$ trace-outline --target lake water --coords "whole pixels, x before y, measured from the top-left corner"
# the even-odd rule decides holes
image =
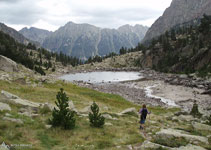
[[[94,72],[80,73],[64,75],[65,76],[60,77],[60,79],[63,79],[69,81],[81,81],[93,83],[110,82],[116,82],[132,80],[136,80],[142,78],[140,73],[138,72],[113,72],[105,71],[103,72]]]

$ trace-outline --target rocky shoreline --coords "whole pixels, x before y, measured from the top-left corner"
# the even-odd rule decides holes
[[[123,69],[92,70],[88,70],[85,72],[100,71],[136,71],[140,72],[143,78],[135,81],[131,81],[111,83],[102,83],[94,84],[86,82],[79,81],[79,82],[76,81],[73,83],[83,87],[87,87],[95,90],[107,93],[116,94],[121,96],[128,100],[137,104],[142,104],[144,103],[148,105],[154,106],[171,107],[176,107],[165,103],[160,99],[162,98],[169,99],[175,102],[177,106],[181,108],[185,111],[191,111],[192,106],[195,99],[199,105],[200,110],[206,115],[211,114],[211,107],[210,109],[211,103],[210,93],[211,85],[211,81],[196,77],[194,74],[188,76],[188,75],[169,74],[161,73],[149,69],[141,70],[136,68],[131,70]],[[145,88],[156,85],[158,86],[151,88],[153,92],[154,97],[149,97]],[[165,89],[166,86],[170,89]],[[160,96],[161,98],[156,98]]]

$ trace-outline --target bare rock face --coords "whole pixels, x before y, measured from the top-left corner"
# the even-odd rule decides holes
[[[152,39],[153,38],[158,36],[164,33],[171,28],[177,25],[186,23],[195,19],[200,18],[204,15],[202,14],[211,15],[211,1],[209,0],[173,0],[170,7],[165,10],[164,14],[155,21],[155,22],[147,32],[142,42],[146,42]]]
[[[1,55],[0,56],[0,70],[7,72],[17,72],[18,70],[18,68],[17,63],[10,59]]]

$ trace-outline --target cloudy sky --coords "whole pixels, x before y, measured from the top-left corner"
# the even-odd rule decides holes
[[[0,0],[0,22],[4,23],[9,26],[19,30],[24,27],[30,27],[32,26],[53,31],[57,29],[65,24],[70,21],[77,23],[88,23],[99,27],[106,28],[117,28],[122,25],[127,24],[135,25],[136,24],[140,24],[149,26],[160,16],[161,16],[165,9],[170,6],[171,0]]]

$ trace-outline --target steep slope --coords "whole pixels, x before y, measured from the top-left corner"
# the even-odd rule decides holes
[[[50,50],[58,52],[61,51],[64,53],[69,55],[78,57],[82,59],[86,59],[91,56],[98,55],[104,56],[105,55],[111,52],[116,52],[118,53],[120,48],[123,47],[135,47],[142,39],[147,30],[147,27],[144,27],[140,25],[136,25],[135,27],[127,25],[121,27],[117,30],[113,29],[103,29],[87,24],[76,24],[72,22],[69,22],[64,26],[60,28],[45,39],[43,43],[43,47],[50,49]]]
[[[145,55],[140,59],[140,63],[142,67],[150,67],[157,70],[164,72],[183,73],[188,73],[198,72],[200,76],[204,76],[208,75],[211,76],[211,47],[210,43],[211,35],[211,16],[204,16],[200,21],[200,25],[196,24],[196,26],[192,26],[182,27],[175,30],[173,29],[166,33],[159,36],[157,40],[154,40],[150,46],[143,51]]]
[[[164,33],[171,28],[179,24],[184,24],[182,23],[188,22],[197,18],[201,18],[203,15],[204,14],[211,15],[211,1],[209,0],[173,0],[169,8],[167,8],[162,16],[158,18],[155,22],[150,28],[147,32],[142,42],[146,42]]]
[[[2,23],[0,23],[0,31],[4,32],[4,33],[9,35],[14,38],[17,42],[24,44],[28,44],[29,42],[29,40],[24,37],[24,36],[14,29],[9,27]]]
[[[29,29],[25,27],[25,28],[22,29],[18,32],[20,33],[25,36],[25,37],[34,41],[36,41],[40,43],[41,44],[43,43],[44,39],[52,33],[53,32],[51,32],[47,30],[40,29],[33,27],[29,28]]]

